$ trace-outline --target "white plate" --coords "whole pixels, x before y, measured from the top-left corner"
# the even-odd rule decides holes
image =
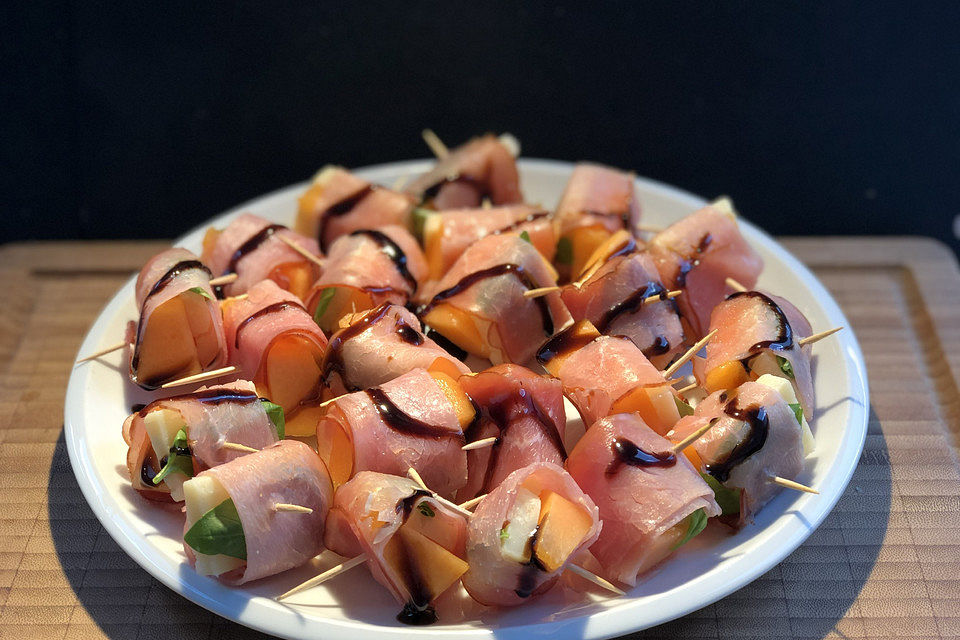
[[[130,487],[124,463],[126,450],[120,427],[132,404],[149,401],[150,395],[128,383],[118,351],[102,361],[77,366],[70,379],[65,404],[65,434],[72,465],[85,497],[108,532],[131,557],[170,588],[211,611],[251,627],[286,638],[360,640],[402,635],[437,638],[494,637],[507,639],[559,634],[565,637],[606,638],[663,623],[707,605],[751,582],[787,556],[817,527],[838,500],[856,465],[864,442],[868,415],[868,392],[862,353],[848,322],[827,291],[807,269],[772,238],[745,221],[741,231],[766,262],[759,286],[791,299],[809,318],[815,331],[843,324],[848,329],[816,345],[815,381],[818,406],[813,426],[818,446],[800,480],[820,489],[820,496],[783,491],[761,511],[754,524],[733,535],[694,541],[624,598],[573,600],[559,588],[524,606],[509,610],[469,611],[464,621],[451,621],[448,615],[432,627],[407,627],[394,620],[399,607],[363,568],[354,570],[311,592],[310,600],[322,606],[303,607],[280,604],[270,598],[339,560],[328,552],[321,562],[242,588],[227,588],[213,579],[197,575],[186,563],[181,546],[182,516],[140,499]],[[702,199],[655,181],[637,179],[646,224],[665,225],[703,205]],[[126,322],[136,317],[132,278],[110,301],[89,332],[78,353],[88,354],[120,340]],[[527,200],[551,206],[557,201],[573,165],[543,160],[520,160],[520,171]],[[246,210],[277,222],[292,224],[297,199],[307,185],[299,184],[252,201],[207,223],[223,227],[231,217]],[[360,176],[386,185],[429,168],[429,160],[380,165],[357,171]],[[175,243],[199,253],[204,229],[195,229]]]

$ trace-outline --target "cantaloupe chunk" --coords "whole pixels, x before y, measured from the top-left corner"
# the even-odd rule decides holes
[[[475,417],[476,412],[472,402],[457,381],[450,376],[441,372],[433,371],[429,373],[436,381],[441,390],[443,391],[452,405],[462,429],[466,429],[471,424]]]
[[[416,528],[405,523],[387,544],[384,550],[384,557],[401,575],[403,579],[408,581],[417,580],[419,585],[407,584],[411,591],[423,591],[429,601],[433,600],[457,582],[470,566],[465,561],[417,531]]]
[[[696,469],[699,471],[703,469],[703,464],[702,460],[693,445],[686,447],[683,451],[683,453],[688,459],[694,467]]]
[[[686,517],[678,523],[650,542],[647,548],[647,552],[643,561],[636,572],[640,575],[653,568],[672,554],[676,546],[685,536],[689,528],[689,524]]]
[[[325,309],[318,319],[318,325],[328,335],[334,333],[339,327],[339,321],[345,315],[369,310],[374,306],[370,295],[363,291],[347,286],[324,287],[323,290],[314,294],[311,298],[309,309],[316,319],[316,311],[324,291],[333,288],[335,292],[326,304]]]
[[[672,391],[668,385],[653,387],[638,387],[626,393],[614,403],[611,413],[626,413],[635,412],[656,432],[660,435],[666,434],[676,423],[680,418],[679,412]]]
[[[708,393],[731,390],[750,380],[749,374],[740,361],[733,360],[725,363],[711,370],[706,376],[705,387]]]
[[[556,571],[563,565],[584,539],[592,527],[592,519],[587,511],[552,491],[546,490],[541,495],[541,510],[538,531],[533,551],[537,559],[548,572]]]
[[[414,528],[420,533],[445,549],[452,550],[458,544],[459,531],[456,527],[450,526],[449,520],[436,516],[436,507],[422,499],[412,510],[407,519],[405,526]]]
[[[214,302],[203,295],[191,290],[181,293],[178,297],[182,302],[193,339],[197,356],[201,369],[205,368],[219,356],[220,346],[210,306]]]
[[[222,232],[214,227],[209,227],[205,233],[202,242],[202,255],[205,261],[211,255],[219,237]]]
[[[591,256],[610,236],[611,232],[601,225],[575,228],[564,235],[571,241],[572,252],[571,274],[580,274],[588,262]]]
[[[352,440],[339,421],[332,418],[324,418],[319,421],[316,432],[318,453],[326,465],[335,488],[346,482],[352,476],[354,456]]]
[[[285,430],[287,435],[302,436],[313,435],[316,429],[319,413],[314,406],[301,408],[301,402],[305,399],[316,397],[319,389],[321,372],[322,350],[314,341],[304,337],[293,334],[280,336],[271,345],[256,380],[258,392],[283,408],[285,417]]]
[[[423,220],[422,231],[422,244],[429,269],[429,279],[439,280],[446,270],[442,248],[443,227],[442,216],[426,214]]]
[[[192,333],[180,295],[165,302],[155,309],[149,316],[141,337],[137,375],[138,380],[144,383],[158,383],[198,373],[202,371]]]
[[[601,335],[594,325],[589,320],[581,320],[554,339],[560,341],[560,347],[568,346],[583,345],[587,344]],[[555,355],[543,365],[547,372],[554,376],[559,376],[559,372],[565,360],[577,350],[573,348],[563,350]]]
[[[427,371],[443,373],[455,379],[459,378],[462,374],[461,370],[457,368],[449,358],[442,357],[438,357],[427,367]]]
[[[231,497],[217,479],[210,475],[199,475],[183,483],[186,514],[187,531],[207,512]],[[196,560],[195,569],[200,575],[220,575],[244,565],[246,561],[220,554],[210,555],[195,553]]]
[[[622,246],[633,238],[628,231],[621,229],[610,235],[594,250],[586,261],[581,272],[573,274],[577,280],[585,279],[589,274],[605,262],[611,254],[615,252]]]
[[[462,349],[480,357],[489,357],[489,345],[482,338],[471,315],[448,303],[440,303],[425,314],[423,322],[435,330]]]
[[[284,289],[301,299],[305,298],[309,293],[315,279],[314,268],[311,263],[301,262],[280,264],[272,269],[268,277]]]
[[[295,224],[295,230],[299,233],[312,237],[316,235],[318,231],[317,225],[318,221],[318,201],[322,196],[326,185],[329,181],[340,169],[332,165],[327,165],[320,170],[313,179],[313,183],[299,199],[298,204],[298,209]]]

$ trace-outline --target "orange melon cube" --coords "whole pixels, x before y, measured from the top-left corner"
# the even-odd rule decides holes
[[[489,347],[482,338],[471,316],[467,313],[448,303],[440,303],[424,315],[423,322],[431,327],[462,349],[472,354],[482,357],[489,357]]]
[[[322,350],[314,341],[301,336],[291,334],[278,337],[270,346],[257,381],[258,392],[283,408],[285,417],[285,428],[287,435],[300,436],[308,436],[315,433],[319,414],[315,407],[301,408],[301,401],[318,396],[321,372]]]
[[[748,373],[740,361],[729,361],[720,366],[713,369],[707,374],[704,386],[708,393],[731,390],[750,380]]]
[[[565,564],[569,557],[583,541],[592,526],[592,518],[584,508],[573,503],[554,492],[548,490],[541,493],[541,508],[536,539],[533,553],[548,572],[556,571]]]
[[[432,601],[456,583],[469,567],[466,562],[440,545],[420,533],[416,528],[405,523],[388,543],[384,550],[384,556],[405,581],[416,579],[420,583],[415,587],[407,583],[411,591],[423,589],[428,600]]]
[[[638,413],[643,420],[656,432],[660,435],[666,434],[676,423],[681,418],[669,385],[654,387],[638,387],[626,393],[614,403],[610,413]]]
[[[157,307],[150,316],[141,336],[137,377],[142,382],[168,381],[177,378],[198,373],[202,370],[198,357],[194,339],[181,296],[177,296]]]
[[[440,388],[445,394],[452,405],[454,409],[462,429],[466,429],[471,424],[475,417],[476,411],[473,404],[470,399],[456,380],[448,374],[436,371],[431,371],[430,374],[435,380]]]
[[[610,236],[611,232],[602,226],[592,226],[590,227],[579,227],[570,231],[565,235],[570,239],[572,251],[571,273],[579,275],[587,264],[592,255]]]

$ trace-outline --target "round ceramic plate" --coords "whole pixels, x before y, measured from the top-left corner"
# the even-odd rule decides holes
[[[769,236],[744,220],[741,231],[766,262],[759,287],[787,297],[805,313],[816,331],[844,324],[848,329],[815,346],[815,381],[818,406],[812,425],[818,445],[799,480],[820,489],[819,496],[784,490],[757,515],[755,522],[733,535],[718,533],[700,536],[622,598],[578,597],[559,587],[526,605],[506,611],[467,606],[458,611],[441,610],[441,621],[430,627],[407,627],[394,620],[399,606],[361,567],[291,600],[308,604],[277,603],[273,597],[342,559],[328,552],[307,566],[239,589],[196,574],[186,562],[182,547],[182,515],[142,500],[130,487],[125,465],[126,448],[120,428],[133,403],[149,402],[151,396],[128,382],[121,352],[76,367],[68,385],[65,409],[65,434],[72,465],[84,495],[107,531],[131,557],[167,586],[213,612],[262,631],[289,638],[360,640],[404,635],[437,638],[496,637],[501,640],[558,634],[563,637],[605,638],[660,624],[705,606],[753,581],[793,551],[820,523],[839,499],[858,461],[867,428],[868,392],[862,354],[850,325],[833,299],[812,273]],[[667,225],[703,205],[702,199],[652,180],[636,180],[645,225]],[[121,340],[126,322],[136,317],[133,277],[110,301],[86,336],[79,353],[90,353]],[[558,200],[573,164],[542,160],[520,160],[520,171],[526,200],[552,207]],[[292,224],[298,197],[307,187],[301,184],[267,195],[208,222],[222,228],[234,216],[246,210],[276,222]],[[433,162],[423,160],[376,166],[357,171],[359,175],[385,186],[428,169]],[[203,227],[179,239],[176,244],[200,253]]]

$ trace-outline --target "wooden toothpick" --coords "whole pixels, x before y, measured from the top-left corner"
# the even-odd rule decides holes
[[[625,592],[603,578],[577,565],[571,563],[567,565],[566,569],[580,576],[597,585],[621,596],[626,596]]]
[[[221,444],[221,448],[232,450],[249,453],[254,453],[260,451],[259,449],[247,446],[242,444],[231,442],[225,442]]]
[[[323,263],[321,258],[309,252],[299,244],[291,239],[275,233],[274,236],[285,244],[304,257],[315,264],[322,266]]]
[[[727,277],[725,280],[725,284],[731,288],[738,292],[743,292],[747,291],[747,288],[733,278]]]
[[[238,279],[238,274],[234,273],[230,273],[210,280],[209,283],[212,286],[219,286],[232,283]]]
[[[430,149],[433,154],[439,159],[443,159],[449,155],[449,151],[447,147],[433,130],[428,128],[423,130],[421,134],[424,141]]]
[[[686,386],[676,390],[677,392],[682,395],[697,388],[699,385],[699,383],[695,381]]]
[[[312,514],[314,509],[299,505],[287,503],[275,503],[273,507],[275,511],[295,512],[297,513]]]
[[[498,441],[498,437],[490,437],[479,440],[466,444],[462,448],[462,450],[466,451],[484,448],[495,445],[494,444]]]
[[[774,476],[769,479],[773,483],[783,487],[799,491],[815,494],[819,494],[819,491],[815,489],[794,481],[777,476]]]
[[[125,347],[128,343],[124,341],[101,350],[77,360],[75,364],[78,364],[92,360],[121,349]]]
[[[554,292],[560,291],[562,287],[556,286],[550,286],[546,287],[542,287],[528,290],[523,293],[523,297],[528,298],[536,298],[544,296]]]
[[[676,361],[665,370],[663,372],[664,378],[668,378],[680,368],[684,364],[689,360],[716,334],[718,330],[714,329],[695,344]]]
[[[226,367],[185,377],[180,379],[165,383],[160,387],[163,389],[190,384],[224,376],[233,373],[238,369],[232,365]]]
[[[671,450],[675,455],[680,453],[698,439],[702,436],[718,422],[719,418],[713,418],[707,423],[674,445]]]
[[[487,496],[484,494],[462,503],[459,506],[464,509],[472,510],[481,500]]]
[[[844,329],[844,327],[840,326],[810,336],[799,340],[798,343],[801,347],[817,342]]]

